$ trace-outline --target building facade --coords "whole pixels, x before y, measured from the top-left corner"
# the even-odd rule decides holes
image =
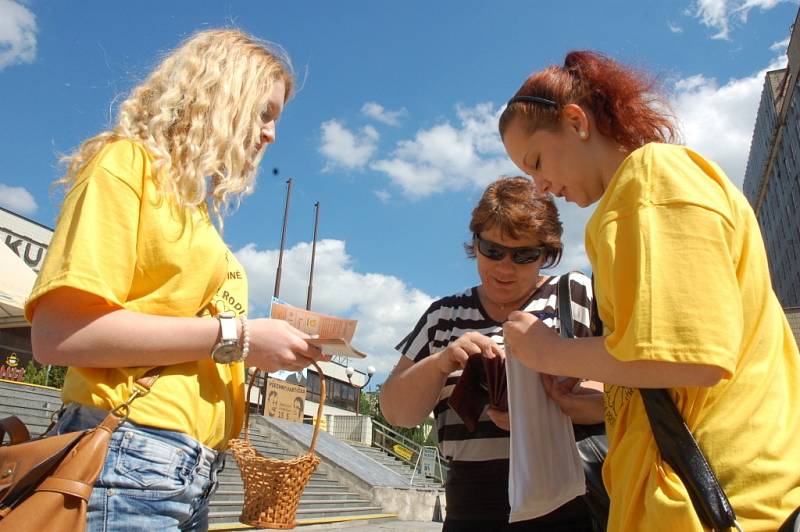
[[[800,28],[796,18],[789,44],[787,68],[767,72],[759,107],[744,180],[743,189],[756,214],[766,246],[773,286],[783,307],[800,307],[800,92],[797,88],[800,65]]]
[[[1,244],[6,246],[29,268],[37,272],[40,268],[53,233],[52,229],[11,211],[0,208],[0,234]],[[28,363],[33,360],[30,335],[30,327],[21,315],[0,316],[0,379],[20,381],[24,379],[25,369]],[[0,275],[7,275],[11,268],[7,265],[2,265]],[[16,262],[16,257],[10,256]]]

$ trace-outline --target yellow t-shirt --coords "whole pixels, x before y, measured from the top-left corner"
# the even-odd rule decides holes
[[[605,348],[621,361],[646,360],[717,365],[728,376],[711,388],[676,388],[670,394],[716,473],[737,514],[738,519],[746,531],[775,530],[800,502],[800,355],[787,321],[772,288],[760,229],[748,202],[717,166],[684,146],[649,144],[633,152],[618,169],[586,227],[586,248],[594,270],[599,311],[606,327]],[[656,530],[683,531],[703,530],[688,495],[676,473],[660,459],[639,392],[626,387],[607,385],[605,396],[606,420],[610,446],[603,474],[612,502],[609,530]]]
[[[181,209],[159,193],[152,178],[152,158],[142,145],[128,140],[119,140],[108,144],[89,162],[66,195],[49,249],[26,307],[26,317],[31,321],[39,296],[60,287],[71,287],[100,296],[111,306],[147,314],[185,317],[214,315],[223,310],[233,310],[241,314],[247,312],[247,283],[243,268],[225,245],[204,208]],[[242,424],[244,392],[244,371],[241,363],[231,365],[217,364],[209,356],[199,360],[166,367],[148,395],[137,398],[132,404],[130,420],[138,424],[186,433],[210,448],[223,448],[228,440],[238,434]],[[133,383],[151,367],[129,368],[69,368],[61,395],[65,403],[74,402],[110,409],[126,400],[133,391]]]

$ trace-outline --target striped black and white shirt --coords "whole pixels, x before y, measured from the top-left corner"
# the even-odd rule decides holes
[[[429,356],[444,350],[449,344],[467,332],[476,331],[493,339],[498,345],[503,346],[502,324],[491,319],[480,302],[476,286],[461,293],[436,300],[428,309],[414,328],[396,347],[399,352],[416,363]],[[485,404],[476,431],[469,432],[456,412],[449,407],[447,401],[463,371],[459,370],[449,374],[434,410],[441,454],[448,460],[473,462],[493,460],[508,460],[510,443],[509,432],[497,427],[486,414],[489,403]],[[574,336],[579,337],[591,336],[590,322],[592,289],[590,278],[576,272],[570,275],[570,292],[572,304]],[[557,297],[559,276],[553,276],[546,280],[536,291],[522,309],[529,312],[543,312],[557,315]],[[544,320],[545,325],[558,329],[559,322],[557,317]]]

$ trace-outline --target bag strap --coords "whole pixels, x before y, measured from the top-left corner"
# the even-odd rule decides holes
[[[573,318],[571,305],[570,282],[570,274],[569,272],[559,277],[557,299],[559,323],[559,330],[561,338],[574,338]]]
[[[126,401],[113,408],[105,419],[99,426],[105,424],[110,427],[110,421],[107,423],[112,417],[117,419],[116,425],[113,426],[112,431],[116,430],[117,426],[127,420],[129,416],[131,403],[137,398],[148,394],[165,366],[151,368],[135,382],[134,390]]]
[[[715,530],[742,529],[736,519],[735,513],[716,476],[666,389],[639,389],[653,434],[662,459],[672,467],[681,479],[689,494],[696,512],[705,525]],[[592,324],[593,333],[602,335],[602,322],[596,309],[597,294],[594,290],[594,276],[592,276],[593,301]]]
[[[24,423],[16,416],[11,416],[0,420],[0,445],[7,434],[10,440],[10,446],[28,441],[31,438],[28,430]]]
[[[600,318],[597,300],[598,300],[596,292],[595,293],[594,275],[592,274],[591,278],[592,298],[592,302],[590,320],[590,328],[593,336],[604,336],[604,331],[602,319]]]
[[[742,530],[736,519],[735,513],[716,476],[666,389],[640,389],[648,419],[662,459],[674,469],[683,482],[689,494],[696,512],[705,525],[715,530],[723,531],[732,528]]]

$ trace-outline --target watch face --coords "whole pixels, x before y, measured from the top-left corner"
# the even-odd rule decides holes
[[[234,343],[235,344],[218,344],[214,349],[212,353],[213,359],[218,363],[225,363],[225,364],[241,360],[242,356],[242,350],[240,346]]]

